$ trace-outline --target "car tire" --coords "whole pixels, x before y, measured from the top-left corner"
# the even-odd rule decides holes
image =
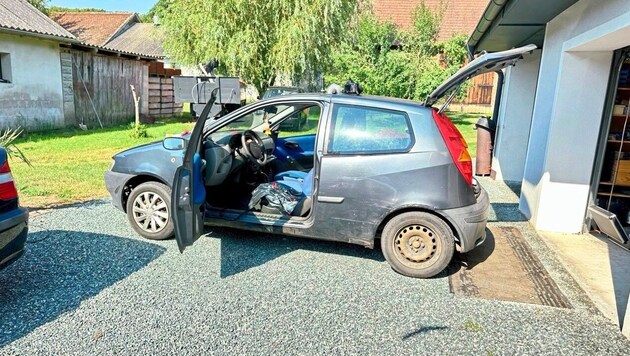
[[[126,209],[128,219],[131,226],[138,234],[147,239],[154,240],[163,240],[173,236],[174,228],[173,220],[171,214],[171,189],[167,186],[158,182],[147,182],[139,185],[132,190],[127,200]]]
[[[449,226],[439,217],[425,212],[409,212],[395,216],[385,225],[381,237],[381,248],[385,258],[395,271],[406,276],[418,278],[428,278],[433,277],[443,271],[449,264],[453,256],[455,245],[453,233]]]

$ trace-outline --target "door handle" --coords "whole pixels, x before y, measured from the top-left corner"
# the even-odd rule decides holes
[[[317,200],[318,202],[327,203],[333,203],[338,204],[343,203],[343,202],[345,198],[343,197],[322,196],[321,196],[318,196]]]
[[[299,144],[294,142],[288,141],[287,140],[284,144],[285,147],[289,149],[295,149],[299,148]]]

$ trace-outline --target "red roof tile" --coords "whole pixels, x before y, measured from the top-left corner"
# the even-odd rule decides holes
[[[441,41],[447,39],[456,34],[461,33],[467,35],[471,34],[488,4],[490,0],[425,0],[425,5],[435,11],[439,11],[441,7],[445,8],[438,37]],[[390,20],[403,30],[411,28],[413,21],[413,15],[414,11],[420,4],[423,0],[375,0],[374,5],[374,11],[377,17],[382,20]]]
[[[93,45],[102,46],[108,42],[120,32],[132,24],[140,21],[136,13],[120,12],[61,12],[51,14],[51,18],[79,39],[81,42]]]

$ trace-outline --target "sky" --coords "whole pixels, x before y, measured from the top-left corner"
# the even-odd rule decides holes
[[[155,4],[157,0],[50,0],[48,3],[49,6],[59,6],[73,8],[97,8],[109,11],[125,11],[130,12],[145,13]]]

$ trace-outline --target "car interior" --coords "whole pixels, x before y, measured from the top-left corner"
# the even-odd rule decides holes
[[[320,105],[312,103],[278,104],[269,105],[244,114],[214,132],[204,134],[201,156],[205,162],[205,169],[203,174],[206,193],[206,209],[219,211],[228,209],[243,212],[256,212],[298,218],[308,218],[312,204],[314,153],[315,139],[321,113]],[[300,125],[294,124],[299,119]]]

